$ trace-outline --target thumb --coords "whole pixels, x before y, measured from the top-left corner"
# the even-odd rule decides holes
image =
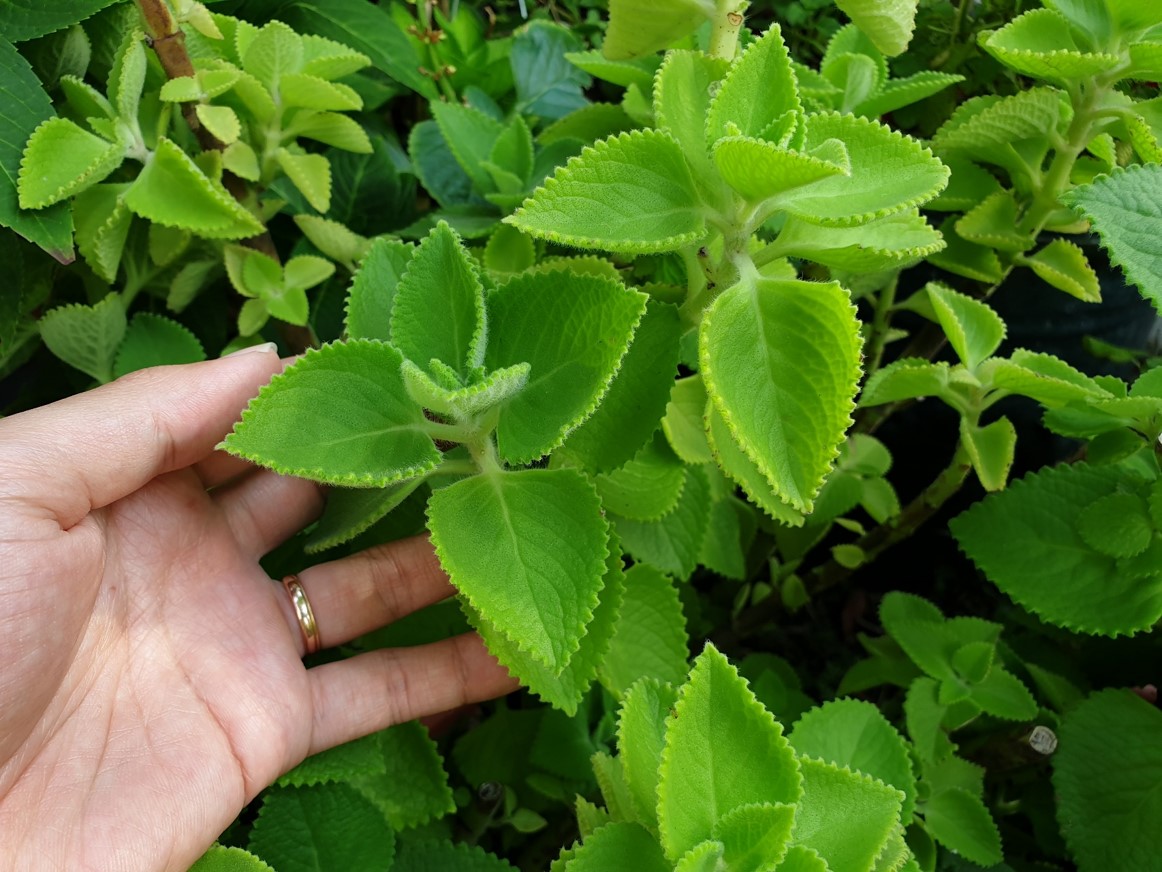
[[[105,386],[0,421],[0,474],[4,495],[52,514],[66,530],[94,510],[132,493],[160,474],[183,468],[207,456],[230,429],[248,402],[282,365],[273,343],[248,348],[224,358],[194,364],[158,367],[132,373]]]

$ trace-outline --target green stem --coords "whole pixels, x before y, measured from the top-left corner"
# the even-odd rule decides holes
[[[887,337],[891,324],[891,315],[895,302],[900,272],[896,272],[888,284],[880,292],[877,299],[866,353],[865,380],[873,375],[881,366]]]
[[[463,444],[468,444],[479,436],[475,429],[459,425],[429,420],[425,420],[422,426],[422,431],[435,440]]]
[[[865,555],[864,565],[871,563],[884,551],[912,535],[940,509],[963,485],[971,469],[971,462],[963,442],[958,445],[951,463],[933,482],[895,517],[867,532],[854,543]],[[742,613],[736,620],[735,628],[740,636],[751,635],[777,616],[782,607],[780,596],[770,596]],[[843,566],[832,559],[812,570],[804,579],[804,583],[811,596],[846,581],[854,571]]]
[[[716,5],[708,53],[713,57],[722,58],[728,61],[733,60],[737,52],[739,37],[744,18],[743,12],[748,3],[737,0],[720,0]]]
[[[419,37],[426,45],[429,62],[432,66],[431,76],[440,89],[443,96],[448,102],[455,103],[459,100],[454,89],[448,80],[446,72],[447,68],[436,46],[436,42],[439,32],[432,27],[431,0],[423,0],[416,6],[424,32]]]

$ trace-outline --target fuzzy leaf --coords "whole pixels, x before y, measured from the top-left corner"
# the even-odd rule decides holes
[[[867,273],[909,266],[942,249],[945,243],[941,235],[914,209],[854,227],[820,227],[792,217],[787,220],[774,246],[782,254],[814,261],[835,269],[859,273]]]
[[[655,521],[637,521],[611,516],[615,527],[627,550],[635,559],[684,580],[690,577],[696,567],[709,520],[709,486],[705,473],[697,467],[689,467],[687,471],[683,490],[676,506],[670,513]]]
[[[266,795],[250,835],[248,849],[275,864],[281,872],[321,872],[332,869],[371,870],[382,867],[382,857],[394,847],[395,833],[379,810],[348,784],[336,783],[310,787],[277,789]]]
[[[669,47],[672,43],[693,32],[706,20],[714,14],[714,4],[705,0],[674,0],[663,5],[647,0],[614,0],[610,4],[610,20],[602,47],[606,57],[612,60],[620,60],[648,55]]]
[[[1091,400],[1113,399],[1112,395],[1096,381],[1052,355],[1017,348],[1009,359],[993,359],[980,372],[993,386],[1030,397],[1052,410],[1073,403],[1084,404]]]
[[[333,112],[300,113],[295,122],[295,132],[298,137],[310,139],[353,153],[370,154],[374,153],[374,147],[365,130],[353,118]]]
[[[831,177],[850,175],[846,151],[841,149],[832,154],[814,154],[781,147],[765,140],[738,136],[729,136],[718,139],[713,152],[714,162],[723,179],[748,201],[756,203]]]
[[[925,762],[938,762],[949,756],[955,747],[941,725],[947,710],[939,701],[938,696],[940,684],[932,678],[922,677],[914,679],[908,689],[904,704],[905,723],[919,759]]]
[[[583,90],[592,83],[590,77],[583,71],[568,61],[567,54],[583,48],[584,44],[579,36],[570,28],[546,21],[533,20],[513,37],[509,58],[517,98],[515,108],[516,117],[532,115],[551,120],[558,119],[587,104]]]
[[[361,774],[379,774],[385,772],[385,765],[380,752],[378,734],[372,734],[331,748],[308,757],[290,771],[280,776],[276,783],[280,787],[298,787],[329,783],[346,782]]]
[[[601,683],[616,696],[624,695],[641,679],[664,682],[678,686],[687,673],[688,643],[685,619],[677,590],[670,578],[648,565],[638,563],[626,572],[624,596],[609,650],[600,668]]]
[[[597,603],[606,569],[608,531],[594,487],[576,470],[560,469],[484,474],[465,479],[435,492],[428,502],[428,515],[432,541],[444,569],[475,610],[498,631],[555,674],[564,669],[578,649]]]
[[[826,860],[829,867],[854,872],[870,872],[879,854],[897,826],[904,795],[896,789],[874,779],[823,761],[801,756],[798,761],[801,774],[803,795],[796,807],[793,843],[811,848]]]
[[[714,829],[714,839],[724,846],[723,857],[731,872],[761,872],[773,868],[786,855],[793,825],[795,809],[792,805],[763,803],[739,806],[719,819]]]
[[[938,321],[961,360],[970,369],[974,369],[998,348],[1005,335],[1005,324],[990,306],[933,281],[925,289]]]
[[[936,133],[932,140],[933,147],[939,154],[960,152],[962,156],[1004,167],[1015,173],[1027,172],[1024,162],[1013,148],[1013,144],[1028,140],[1043,140],[1047,132],[1055,131],[1068,106],[1063,93],[1053,88],[1041,87],[1026,90],[1007,97],[989,95],[971,99],[962,104]]]
[[[1122,571],[1116,558],[1087,546],[1077,533],[1081,515],[1093,502],[1121,490],[1137,492],[1142,486],[1128,473],[1116,467],[1094,467],[1078,464],[1047,469],[1011,484],[1007,490],[988,497],[951,522],[951,529],[961,547],[1001,590],[1045,621],[1078,631],[1107,635],[1131,634],[1152,626],[1162,615],[1162,574],[1155,568],[1140,576]]]
[[[864,387],[860,400],[860,405],[866,407],[919,397],[938,396],[949,386],[950,372],[947,362],[934,363],[918,358],[905,358],[896,361],[876,371]]]
[[[738,807],[754,803],[796,803],[800,796],[799,766],[778,724],[755,698],[739,674],[709,642],[694,665],[668,721],[659,776],[658,807],[661,838],[668,858],[675,860],[712,835],[720,822]]]
[[[694,375],[675,381],[671,390],[662,426],[669,443],[677,455],[687,463],[694,464],[712,462],[713,458],[707,437],[704,419],[708,398],[700,375]]]
[[[646,296],[607,279],[560,270],[516,277],[490,294],[487,302],[488,338],[485,366],[492,371],[525,362],[532,366],[527,386],[503,410],[497,433],[500,454],[511,463],[527,463],[559,447],[568,433],[591,415],[608,389],[646,307]]]
[[[618,716],[618,750],[626,782],[639,816],[654,832],[657,827],[657,789],[661,756],[665,740],[665,729],[669,713],[677,701],[677,691],[670,685],[650,677],[635,682],[626,690]],[[686,670],[684,659],[678,683],[684,680]]]
[[[905,796],[900,818],[905,822],[910,821],[916,798],[916,783],[907,743],[873,704],[854,699],[837,699],[807,712],[797,723],[788,738],[799,755],[818,759],[871,776],[901,791]]]
[[[390,485],[385,488],[333,488],[328,491],[326,504],[323,514],[305,542],[304,548],[307,553],[316,553],[348,541],[366,531],[404,501],[423,481],[422,477]]]
[[[804,150],[810,152],[833,138],[845,143],[850,161],[850,174],[835,176],[783,193],[773,201],[778,206],[811,223],[841,226],[860,224],[920,205],[936,196],[947,184],[949,170],[925,147],[916,140],[898,133],[875,121],[834,113],[822,113],[807,117]]]
[[[17,187],[20,207],[24,209],[40,209],[62,201],[103,180],[121,164],[125,153],[124,147],[92,134],[70,120],[58,117],[46,120],[35,129],[27,143],[21,163]]]
[[[954,224],[959,237],[972,243],[1008,252],[1021,253],[1032,247],[1036,243],[1031,235],[1021,232],[1018,228],[1020,218],[1018,205],[1012,193],[1006,190],[992,194],[974,207]]]
[[[595,481],[604,508],[628,519],[640,521],[658,520],[676,507],[684,485],[686,474],[684,465],[670,450],[659,432],[627,464],[613,471],[596,476]]]
[[[379,809],[395,829],[402,830],[421,825],[452,812],[455,808],[443,759],[425,727],[418,721],[410,721],[390,728],[368,737],[376,756],[375,765],[353,774],[349,780],[352,786]]]
[[[798,845],[791,845],[784,859],[777,868],[779,872],[831,872],[830,868],[824,859],[815,850]]]
[[[352,339],[370,339],[391,340],[391,318],[394,300],[399,283],[415,250],[410,244],[382,237],[373,241],[371,246],[352,282],[347,301],[345,325],[347,336]]]
[[[668,132],[679,144],[696,184],[708,203],[720,197],[721,184],[707,142],[706,118],[712,96],[716,93],[717,84],[724,76],[729,66],[727,61],[689,50],[675,50],[667,53],[656,76],[653,107],[657,127]]]
[[[704,234],[705,223],[694,181],[677,142],[664,132],[639,130],[606,139],[590,147],[561,167],[506,221],[533,236],[561,244],[631,253],[642,253],[675,250],[693,242]]]
[[[319,111],[357,111],[362,108],[362,101],[358,94],[347,85],[327,81],[318,77],[302,73],[287,73],[282,76],[280,82],[280,95],[284,106],[290,108],[301,108]]]
[[[46,345],[57,357],[101,382],[112,381],[115,355],[127,328],[124,304],[119,294],[111,293],[93,306],[74,304],[51,309],[37,322],[41,335]]]
[[[125,205],[122,196],[129,185],[101,184],[92,187],[74,197],[73,206],[77,247],[94,272],[111,284],[116,280],[125,246],[134,217]]]
[[[809,512],[848,427],[859,375],[858,323],[846,292],[836,283],[814,283],[759,278],[751,284],[740,284],[722,294],[704,314],[700,334],[701,369],[711,400],[748,458],[755,463],[778,495],[799,510]]]
[[[398,851],[390,867],[390,872],[465,872],[516,872],[516,868],[504,860],[477,846],[425,838],[401,839]]]
[[[1122,869],[1147,870],[1157,861],[1155,847],[1149,837],[1154,823],[1162,814],[1162,751],[1156,739],[1162,724],[1162,713],[1132,693],[1120,690],[1107,690],[1093,695],[1067,715],[1059,731],[1060,746],[1054,757],[1053,783],[1058,797],[1058,818],[1066,841],[1082,872],[1095,872],[1108,868],[1112,857]]]
[[[988,52],[1008,67],[1035,78],[1069,82],[1107,72],[1119,64],[1121,58],[1115,53],[1085,51],[1078,47],[1068,21],[1063,15],[1052,9],[1032,9],[1014,19],[999,30],[981,34],[980,43]]]
[[[235,142],[241,134],[241,125],[239,119],[234,110],[228,107],[199,103],[195,108],[196,115],[204,127],[220,141],[227,144]]]
[[[975,426],[962,417],[960,424],[961,439],[967,451],[979,480],[986,490],[992,492],[1003,490],[1008,480],[1009,472],[1013,464],[1017,435],[1014,425],[1008,418],[1003,417],[984,427]]]
[[[945,241],[945,248],[929,256],[928,262],[951,273],[989,284],[999,283],[1004,277],[1004,272],[996,251],[989,247],[973,243],[960,236],[955,230],[956,220],[950,217],[941,224],[939,229]]]
[[[885,56],[892,57],[900,54],[906,49],[914,31],[918,0],[837,0],[837,4]]]
[[[725,845],[718,841],[706,840],[691,849],[682,856],[673,868],[675,872],[715,872],[725,866]]]
[[[445,222],[440,222],[415,250],[396,288],[391,316],[391,341],[410,361],[423,368],[434,358],[444,362],[462,375],[482,363],[484,355],[485,320],[483,290],[475,268],[454,231]]]
[[[1100,553],[1113,557],[1133,557],[1143,552],[1152,541],[1155,530],[1146,501],[1136,494],[1117,492],[1095,500],[1081,511],[1077,519],[1078,532],[1087,545]]]
[[[791,527],[803,526],[804,515],[789,505],[771,486],[760,467],[746,455],[720,414],[708,401],[704,415],[707,425],[708,440],[714,459],[723,473],[742,488],[750,500],[776,521]]]
[[[675,306],[651,299],[634,333],[634,337],[608,390],[597,409],[589,418],[569,434],[562,451],[589,470],[601,472],[617,468],[631,459],[656,430],[666,407],[666,397],[678,368],[681,323]]]
[[[493,656],[527,687],[545,701],[570,716],[575,715],[582,697],[591,684],[608,652],[623,601],[625,582],[619,547],[612,547],[608,556],[598,603],[586,628],[579,649],[570,657],[563,670],[548,669],[472,609],[465,605],[470,621],[480,634]]]
[[[1062,196],[1062,201],[1085,215],[1097,230],[1113,264],[1121,267],[1126,277],[1162,313],[1162,165],[1148,164],[1119,169],[1107,176],[1100,177],[1090,184],[1076,188]]]
[[[482,165],[490,158],[498,139],[505,130],[505,125],[478,110],[468,106],[443,102],[432,102],[431,107],[433,116],[444,139],[450,148],[457,162],[479,191],[493,191],[492,179]]]
[[[222,445],[227,451],[278,471],[336,485],[379,487],[425,474],[436,466],[441,456],[424,430],[423,410],[408,397],[399,372],[402,357],[394,348],[378,341],[360,340],[310,350],[262,389]]]
[[[215,239],[240,239],[256,235],[263,231],[263,226],[222,187],[205,176],[189,156],[170,140],[161,138],[137,179],[124,195],[125,204],[137,215],[162,225],[185,229],[204,237]],[[182,196],[174,195],[179,190]]]
[[[130,372],[154,366],[199,362],[206,359],[206,354],[197,338],[186,327],[166,317],[141,311],[134,316],[117,351],[114,367],[114,376],[118,377]]]
[[[271,93],[278,91],[280,80],[284,75],[300,71],[303,63],[303,42],[301,37],[285,24],[279,21],[270,21],[257,31],[242,54],[243,68],[262,82]]]
[[[954,654],[966,644],[981,641],[995,646],[1001,629],[999,624],[969,617],[960,617],[947,620],[935,605],[920,597],[894,590],[884,597],[880,610],[880,618],[885,630],[923,671],[937,679],[955,680],[958,674],[953,664]]]
[[[789,112],[798,114],[802,108],[798,95],[794,72],[779,26],[775,23],[758,39],[751,43],[731,66],[711,102],[706,120],[707,137],[710,143],[716,142],[733,130],[745,137],[762,137],[770,126]]]
[[[564,866],[565,872],[603,872],[615,868],[630,867],[641,872],[671,872],[671,867],[654,837],[644,828],[635,823],[621,822],[605,825],[589,836]]]
[[[275,872],[272,868],[255,855],[236,847],[227,847],[215,844],[190,868],[189,872]]]
[[[322,213],[328,212],[330,206],[331,186],[330,164],[325,156],[317,154],[296,154],[285,148],[279,148],[275,155],[278,165],[313,208]]]
[[[443,415],[448,415],[455,419],[476,415],[491,407],[500,404],[519,393],[527,385],[530,368],[528,364],[519,364],[492,372],[466,386],[450,389],[445,387],[411,361],[406,359],[401,370],[408,393],[414,400],[425,408]],[[456,379],[454,371],[449,370],[452,380]]]
[[[1023,259],[1022,263],[1029,267],[1045,282],[1085,302],[1101,302],[1101,289],[1098,277],[1081,248],[1066,240],[1054,239],[1037,252]]]
[[[925,828],[933,838],[941,844],[980,866],[991,867],[1001,862],[1003,858],[1000,836],[990,814],[980,798],[960,788],[952,788],[935,794],[924,805]]]

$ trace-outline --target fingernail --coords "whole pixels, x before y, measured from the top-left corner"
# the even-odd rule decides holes
[[[260,344],[249,346],[236,350],[225,356],[231,358],[250,353],[272,353],[277,351],[277,345],[273,342],[268,342]]]

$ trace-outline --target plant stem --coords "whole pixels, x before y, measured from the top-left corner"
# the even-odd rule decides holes
[[[865,555],[864,565],[871,563],[884,551],[912,535],[940,509],[963,485],[971,469],[971,462],[963,442],[958,445],[951,463],[932,483],[903,509],[900,514],[864,534],[854,543]],[[735,620],[735,629],[741,637],[752,634],[777,615],[782,608],[781,599],[778,595],[771,595],[744,612]],[[812,596],[844,582],[854,572],[833,560],[829,560],[814,569],[803,578],[806,589]]]
[[[878,295],[865,356],[865,382],[880,368],[891,322],[891,315],[895,302],[900,272],[896,272],[888,284],[882,289]]]
[[[728,61],[733,60],[737,52],[738,40],[744,19],[743,10],[746,4],[733,0],[720,0],[716,5],[708,53],[713,57],[722,58]]]

